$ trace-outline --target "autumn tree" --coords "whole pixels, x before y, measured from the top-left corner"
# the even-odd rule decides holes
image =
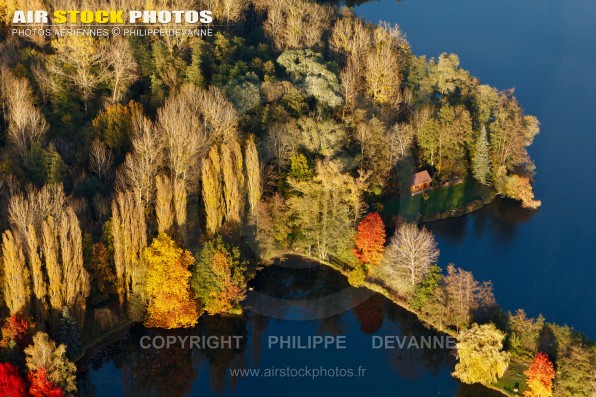
[[[115,103],[121,100],[129,86],[137,79],[137,63],[134,57],[132,48],[127,40],[121,37],[114,37],[110,40],[108,49],[106,52],[107,74],[107,79],[109,82],[112,93],[112,102]]]
[[[277,62],[285,68],[287,72],[295,83],[303,85],[308,95],[316,99],[318,103],[331,108],[335,108],[343,105],[343,100],[340,94],[340,85],[336,74],[331,71],[324,61],[322,55],[309,50],[289,50],[284,52],[278,57]]]
[[[131,133],[134,127],[133,122],[142,115],[142,110],[141,105],[131,100],[128,104],[122,104],[116,103],[107,105],[92,121],[94,135],[114,153],[115,159],[118,162],[122,161],[125,153],[129,150],[131,143]]]
[[[259,250],[259,257],[266,259],[270,259],[275,257],[277,252],[281,252],[288,248],[290,244],[289,237],[292,230],[291,212],[288,205],[281,195],[278,193],[268,199],[260,202],[258,208],[258,221],[256,234]]]
[[[83,320],[87,297],[90,291],[89,276],[83,265],[82,236],[79,221],[70,202],[67,198],[61,185],[50,184],[39,190],[31,188],[26,196],[19,194],[12,197],[9,203],[9,217],[12,233],[19,238],[12,240],[15,244],[19,240],[28,265],[33,295],[36,303],[35,310],[38,320],[43,321],[48,319],[48,308],[53,310],[53,320],[57,321],[59,314],[65,306],[77,308],[75,315],[78,321]]]
[[[466,151],[472,140],[472,120],[469,111],[463,106],[458,106],[442,105],[436,117],[438,120],[438,154],[437,169],[446,175],[456,174],[457,175],[465,175],[467,172]]]
[[[116,295],[117,291],[116,286],[116,276],[115,271],[108,248],[102,241],[94,243],[91,250],[91,256],[89,266],[89,272],[91,276],[91,293],[90,297],[93,303],[101,302],[106,300],[112,295]]]
[[[454,376],[464,383],[470,384],[474,383],[489,384],[497,381],[505,372],[508,367],[510,361],[508,353],[502,350],[505,335],[492,324],[487,324],[483,325],[473,324],[471,328],[467,330],[462,330],[457,336],[458,341],[456,345],[457,350],[458,362],[455,367]]]
[[[0,84],[2,88],[0,91],[0,96],[5,104],[3,106],[5,119],[8,123],[8,138],[25,165],[29,164],[32,147],[42,144],[45,136],[49,128],[49,126],[41,110],[35,106],[34,101],[33,93],[27,78],[17,78],[8,70],[3,67],[0,71]]]
[[[16,345],[23,346],[29,343],[28,333],[34,325],[25,317],[21,314],[15,314],[17,315],[12,315],[6,318],[1,330],[2,339],[0,341],[0,347],[8,347]]]
[[[381,105],[386,105],[391,107],[397,109],[401,100],[400,84],[402,79],[401,72],[403,59],[400,53],[402,48],[407,46],[402,34],[399,30],[397,26],[392,27],[387,24],[383,24],[375,29],[372,35],[372,42],[367,53],[364,58],[365,67],[366,91],[370,98],[377,103]]]
[[[213,235],[217,232],[222,225],[225,214],[225,206],[222,195],[221,165],[219,152],[216,146],[213,146],[203,163],[202,170],[202,195],[205,207],[206,223],[206,228],[207,232]]]
[[[246,139],[244,153],[244,163],[246,175],[246,188],[250,213],[253,217],[257,215],[257,208],[260,201],[262,193],[261,178],[261,172],[258,152],[255,143],[254,137],[251,133]]]
[[[150,327],[169,328],[187,328],[195,325],[199,315],[197,305],[192,296],[189,284],[191,273],[188,268],[194,263],[194,259],[189,251],[179,248],[173,240],[164,233],[155,238],[149,247],[144,250],[143,259],[147,263],[146,290],[149,302],[147,311],[148,315],[145,325]]]
[[[329,158],[335,157],[338,153],[342,151],[348,142],[348,134],[345,127],[331,119],[325,119],[319,120],[309,117],[302,117],[296,122],[290,121],[286,127],[288,130],[292,130],[291,135],[296,138],[295,144],[303,150]]]
[[[532,142],[534,138],[539,132],[539,122],[534,116],[524,115],[520,105],[514,97],[512,91],[500,92],[498,98],[498,104],[494,112],[493,117],[488,126],[489,130],[489,139],[491,147],[492,170],[497,170],[500,166],[505,166],[508,172],[515,172],[516,168],[525,167],[530,171],[533,170],[533,165],[527,152],[527,148]]]
[[[440,93],[442,95],[449,95],[453,94],[458,90],[466,89],[470,84],[470,76],[467,71],[460,67],[460,60],[456,54],[452,54],[442,53],[430,69],[430,79],[436,92]]]
[[[236,312],[240,303],[245,298],[245,264],[240,258],[240,253],[238,247],[232,247],[222,241],[219,236],[206,242],[199,253],[193,272],[191,283],[193,290],[208,314],[216,314]]]
[[[194,85],[188,84],[181,87],[180,91],[170,96],[162,108],[158,109],[157,130],[163,137],[166,162],[172,183],[174,198],[174,209],[176,224],[182,232],[186,226],[186,216],[187,194],[195,189],[195,183],[198,173],[200,160],[206,155],[214,141],[236,140],[238,118],[237,113],[221,91],[213,87],[205,91]],[[239,160],[230,158],[229,160],[233,163]],[[240,156],[240,169],[242,169],[242,161]],[[230,210],[235,214],[235,209]]]
[[[244,192],[245,194],[242,152],[238,140],[232,140],[227,142],[223,142],[220,146],[220,152],[223,194],[225,206],[225,220],[234,224],[239,224],[244,208],[245,199]]]
[[[216,21],[228,24],[240,21],[243,17],[244,11],[248,4],[248,2],[244,0],[207,0],[205,3],[206,9],[211,10]]]
[[[510,329],[509,340],[509,345],[512,353],[530,360],[535,354],[537,352],[540,334],[545,324],[545,319],[541,316],[535,319],[527,317],[525,311],[522,309],[518,309],[515,314],[509,314],[508,320]]]
[[[414,130],[411,124],[401,123],[393,124],[393,127],[387,130],[386,136],[386,140],[389,153],[387,168],[390,169],[396,165],[397,161],[409,155],[414,143]]]
[[[383,257],[385,240],[385,226],[380,216],[377,212],[371,212],[358,224],[357,229],[358,231],[354,238],[354,241],[357,248],[353,251],[360,261],[366,264],[377,266],[380,264]]]
[[[30,309],[31,298],[30,277],[29,270],[26,265],[25,258],[21,242],[17,240],[17,237],[8,229],[2,236],[2,265],[3,297],[11,315],[19,313],[28,313]]]
[[[488,142],[486,129],[483,125],[476,139],[474,155],[472,161],[472,172],[475,178],[482,184],[488,184],[490,176],[490,170],[489,144]]]
[[[147,230],[144,209],[141,199],[130,191],[118,192],[112,203],[111,229],[114,246],[114,261],[116,273],[117,288],[120,304],[127,303],[132,292],[144,297],[145,271],[145,266],[142,262],[141,257],[143,251],[147,245]]]
[[[86,305],[86,299],[90,292],[90,276],[84,267],[82,247],[82,235],[78,220],[73,210],[69,206],[58,220],[50,216],[42,224],[42,243],[48,280],[48,293],[50,305],[55,312],[54,317],[58,317],[59,313],[66,307],[75,308],[75,316],[79,322],[83,322]]]
[[[387,144],[386,133],[387,129],[385,124],[374,116],[372,119],[360,122],[355,128],[354,135],[356,141],[360,147],[360,168],[361,172],[367,171],[371,174],[370,178],[372,182],[382,187],[385,185],[389,172],[393,165],[387,160],[390,156],[389,146]]]
[[[138,114],[132,118],[132,139],[131,141],[132,151],[127,154],[124,162],[118,170],[116,185],[118,190],[123,191],[128,190],[132,190],[137,197],[141,200],[145,208],[148,209],[155,198],[155,189],[156,191],[155,179],[163,165],[164,153],[163,141],[156,130],[153,122],[140,114]]]
[[[596,389],[596,347],[582,344],[577,344],[569,347],[563,354],[559,356],[556,363],[557,367],[555,383],[555,396],[568,397],[592,397]]]
[[[541,201],[535,199],[533,189],[529,178],[527,177],[513,174],[511,175],[506,175],[505,167],[503,166],[497,170],[497,181],[496,186],[498,191],[505,196],[521,201],[522,208],[535,209],[541,206]]]
[[[46,370],[42,368],[38,369],[39,370],[32,371],[28,373],[28,379],[30,384],[29,393],[30,397],[62,397],[64,394],[62,390],[57,386],[52,383],[48,378]]]
[[[156,188],[155,211],[158,233],[171,233],[174,222],[173,195],[171,181],[166,175],[158,175],[155,182]]]
[[[105,182],[110,172],[114,162],[112,150],[108,148],[105,144],[98,139],[94,139],[91,145],[89,153],[89,167],[90,171],[97,175],[98,178]]]
[[[9,363],[0,363],[0,395],[8,397],[27,397],[27,385],[25,381],[21,376],[17,367]]]
[[[326,259],[330,253],[336,255],[348,250],[352,242],[351,236],[345,231],[353,229],[353,219],[361,208],[360,203],[361,199],[360,194],[363,187],[356,178],[342,172],[340,163],[332,160],[318,161],[316,168],[316,173],[312,181],[300,181],[293,178],[288,179],[289,184],[298,194],[291,197],[288,202],[290,208],[296,216],[296,225],[301,232],[301,238],[295,243],[298,250],[307,254]]]
[[[74,92],[78,92],[85,105],[86,110],[87,102],[93,95],[95,90],[107,77],[108,68],[109,42],[104,39],[98,39],[88,36],[65,36],[52,40],[51,44],[55,54],[48,56],[48,62],[46,66],[49,73],[64,82],[61,88],[64,91],[68,91],[74,88]]]
[[[539,352],[535,357],[529,367],[524,373],[526,376],[526,383],[529,389],[524,392],[524,397],[551,397],[553,394],[553,380],[555,377],[555,373],[553,365],[546,354]]]
[[[403,224],[396,231],[385,251],[385,255],[381,264],[379,271],[389,283],[390,288],[400,295],[407,296],[411,296],[414,292],[417,286],[423,279],[430,269],[431,265],[435,264],[439,256],[439,252],[436,241],[432,233],[425,228],[419,229],[417,225],[413,224]]]
[[[263,9],[267,11],[267,19],[264,23],[263,28],[268,37],[272,39],[277,50],[310,48],[318,48],[322,47],[322,36],[325,31],[332,14],[332,10],[329,6],[311,2],[304,0],[259,0],[255,4],[258,9]]]
[[[76,366],[66,356],[66,346],[62,344],[57,346],[55,342],[48,337],[47,333],[39,332],[34,335],[32,344],[25,349],[26,361],[27,368],[31,373],[42,369],[46,372],[48,380],[54,385],[58,387],[66,393],[74,393],[77,391],[76,382]]]
[[[444,278],[444,285],[446,296],[446,320],[448,324],[454,325],[459,329],[466,326],[470,321],[473,314],[479,307],[487,307],[494,304],[494,296],[492,290],[492,286],[490,282],[480,283],[474,278],[472,273],[449,264],[447,268],[447,274]]]

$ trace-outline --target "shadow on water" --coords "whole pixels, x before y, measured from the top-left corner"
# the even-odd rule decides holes
[[[79,377],[80,396],[165,396],[169,397],[217,395],[251,396],[256,394],[271,395],[271,389],[289,396],[302,396],[315,385],[320,392],[311,395],[361,395],[366,392],[384,396],[388,390],[402,390],[404,395],[419,396],[483,396],[492,396],[483,388],[476,394],[467,387],[461,386],[449,375],[455,363],[452,349],[430,348],[373,349],[370,344],[373,337],[391,337],[412,338],[442,336],[420,323],[415,316],[379,295],[373,295],[343,313],[314,320],[300,321],[266,317],[247,309],[243,317],[203,316],[195,328],[179,330],[148,329],[140,325],[135,325],[117,337],[89,352],[81,364],[82,371]],[[323,297],[349,286],[344,276],[328,268],[292,257],[285,262],[262,269],[254,281],[255,291],[282,299],[303,301]],[[351,367],[367,367],[370,375],[365,379],[303,379],[296,378],[268,379],[230,376],[230,369],[318,366],[331,367]],[[346,336],[348,349],[287,350],[271,348],[268,337],[272,335],[294,336],[333,335]],[[195,348],[180,345],[180,339],[194,337],[226,337],[243,336],[239,345]],[[168,338],[178,341],[168,348],[146,347],[149,341],[162,342]]]
[[[432,222],[426,224],[427,228],[436,234],[453,243],[461,243],[469,236],[470,232],[479,237],[489,232],[494,238],[495,242],[503,246],[506,246],[516,239],[517,231],[517,227],[522,224],[527,222],[539,212],[525,209],[520,207],[518,202],[508,199],[498,198],[474,213],[461,217]]]

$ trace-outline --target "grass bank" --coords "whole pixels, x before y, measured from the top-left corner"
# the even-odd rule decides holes
[[[394,197],[384,202],[383,205],[382,215],[389,217],[400,216],[408,221],[425,222],[461,216],[470,213],[479,209],[485,205],[493,201],[496,196],[496,192],[492,187],[480,184],[473,178],[469,178],[458,184],[441,187],[437,187],[425,192],[413,196],[407,195]]]

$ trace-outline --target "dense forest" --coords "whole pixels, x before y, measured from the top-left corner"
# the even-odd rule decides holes
[[[101,320],[108,330],[133,322],[161,328],[194,327],[201,315],[241,315],[248,280],[275,258],[291,253],[344,264],[353,285],[373,282],[437,329],[459,334],[459,362],[454,373],[462,382],[492,384],[503,375],[512,359],[525,364],[529,396],[554,395],[561,396],[594,396],[596,349],[586,338],[571,329],[502,310],[495,303],[490,283],[476,281],[471,273],[450,264],[444,273],[437,265],[439,253],[433,234],[399,217],[379,215],[387,198],[409,194],[411,174],[422,169],[431,172],[435,189],[469,179],[532,210],[540,206],[531,188],[535,167],[526,150],[539,131],[538,119],[524,113],[512,90],[501,91],[481,83],[460,66],[456,54],[442,54],[437,60],[415,55],[398,26],[366,24],[345,8],[300,0],[213,0],[200,5],[192,1],[158,3],[162,9],[212,9],[217,23],[212,37],[166,36],[137,37],[41,36],[12,36],[9,21],[14,9],[55,9],[55,3],[38,0],[0,1],[0,182],[1,276],[4,325],[0,345],[0,391],[11,396],[77,395],[76,362],[96,335],[84,325]],[[73,9],[111,9],[98,1],[71,5]],[[124,2],[120,9],[144,9],[145,3]]]

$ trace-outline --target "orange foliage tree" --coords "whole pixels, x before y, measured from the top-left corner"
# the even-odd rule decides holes
[[[144,260],[147,266],[146,289],[149,299],[148,310],[148,318],[144,324],[149,327],[172,328],[191,327],[195,325],[199,315],[196,301],[192,295],[189,284],[191,273],[188,268],[194,263],[194,259],[189,251],[179,248],[173,240],[163,232],[152,243],[144,252]]]
[[[1,329],[2,338],[0,341],[0,347],[4,347],[8,346],[13,342],[14,342],[24,347],[29,341],[27,337],[28,330],[31,328],[29,321],[18,314],[16,314],[11,316],[6,319],[4,324]]]
[[[553,365],[546,354],[539,352],[535,357],[528,369],[524,373],[527,378],[527,384],[530,389],[524,392],[524,397],[549,397],[553,395],[552,386],[552,382],[555,376]]]
[[[29,372],[28,376],[30,384],[29,395],[31,397],[63,397],[63,391],[57,386],[48,380],[46,370],[42,368],[34,371]]]
[[[378,266],[383,256],[386,233],[385,232],[385,226],[380,216],[377,212],[371,212],[358,224],[357,229],[358,231],[354,239],[357,248],[353,250],[355,254],[360,261],[367,264]]]

